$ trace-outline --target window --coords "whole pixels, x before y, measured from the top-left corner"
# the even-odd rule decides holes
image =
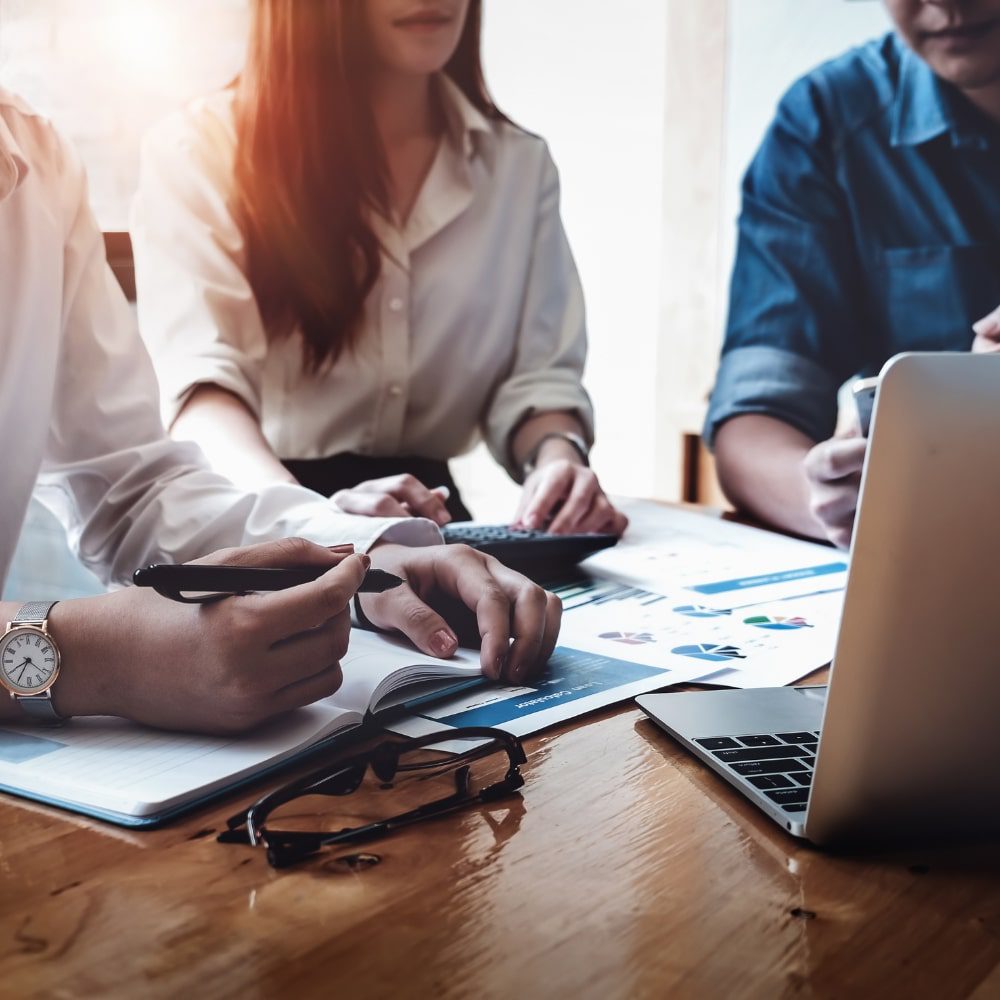
[[[195,96],[224,86],[236,73],[243,59],[247,13],[247,0],[0,0],[0,81],[5,88],[19,94],[48,117],[76,144],[88,169],[92,203],[103,230],[126,230],[129,204],[136,183],[139,144],[144,131],[157,120]]]

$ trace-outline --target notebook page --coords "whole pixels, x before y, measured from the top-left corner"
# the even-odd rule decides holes
[[[277,763],[325,736],[358,725],[362,717],[320,703],[276,719],[248,735],[236,737],[209,737],[160,731],[115,718],[79,718],[56,730],[25,726],[0,726],[0,785],[85,807],[137,816],[152,815],[232,783],[269,764]]]
[[[352,633],[348,654],[342,661],[344,680],[342,687],[326,702],[341,710],[364,714],[370,707],[374,708],[383,696],[409,684],[425,682],[429,680],[480,676],[479,653],[460,649],[451,659],[439,659],[416,650],[409,642],[393,637],[355,629]]]

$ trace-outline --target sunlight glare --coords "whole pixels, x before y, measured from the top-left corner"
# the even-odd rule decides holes
[[[175,74],[181,69],[178,64],[179,48],[175,27],[160,0],[123,0],[107,18],[107,40],[113,57],[128,71],[146,76],[163,77]]]

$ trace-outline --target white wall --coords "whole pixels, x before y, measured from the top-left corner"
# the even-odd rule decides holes
[[[650,0],[485,0],[484,59],[487,81],[499,106],[516,121],[547,139],[561,174],[563,219],[581,273],[587,304],[590,350],[585,379],[597,409],[598,442],[592,459],[608,488],[623,493],[650,495],[653,479],[648,457],[653,454],[656,332],[658,322],[665,33],[665,6]],[[461,464],[460,476],[478,515],[502,518],[516,492],[479,453]]]

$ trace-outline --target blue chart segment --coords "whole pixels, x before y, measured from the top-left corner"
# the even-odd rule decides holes
[[[797,580],[846,572],[847,564],[841,561],[811,567],[807,567],[750,577],[737,578],[689,587],[689,589],[698,593],[708,595],[751,589],[779,584]]]
[[[708,607],[701,605],[682,605],[673,608],[673,612],[687,617],[696,618],[709,618],[724,617],[731,614],[731,609],[720,609]]]
[[[436,719],[440,722],[453,726],[496,726],[564,703],[581,699],[655,676],[662,676],[664,685],[670,684],[670,672],[563,647],[557,647],[543,676],[532,691]]]
[[[738,659],[745,659],[746,655],[737,647],[731,645],[711,644],[693,644],[676,647],[671,651],[675,654],[715,662],[723,662]]]
[[[744,624],[771,631],[790,631],[813,627],[806,619],[796,616],[790,617],[758,615],[749,617],[744,619]]]

